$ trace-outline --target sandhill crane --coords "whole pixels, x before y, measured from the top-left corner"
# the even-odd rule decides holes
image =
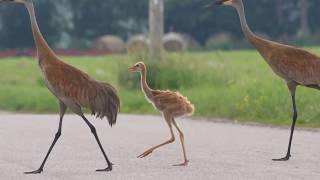
[[[272,160],[276,161],[286,161],[290,159],[291,155],[291,145],[296,122],[298,115],[296,106],[295,95],[296,90],[297,86],[302,86],[316,89],[320,89],[320,58],[313,54],[306,51],[302,49],[282,44],[264,39],[257,36],[253,33],[247,24],[244,10],[244,6],[242,0],[219,0],[214,2],[208,6],[219,5],[226,5],[234,7],[237,11],[240,18],[241,25],[243,32],[252,45],[254,46],[269,65],[275,74],[276,74],[286,81],[286,83],[292,98],[293,113],[291,130],[288,148],[286,156],[282,158]]]
[[[163,143],[153,147],[145,151],[145,152],[138,156],[138,158],[144,158],[150,154],[156,149],[167,144],[174,142],[175,138],[172,127],[172,123],[179,133],[183,151],[184,161],[183,163],[174,165],[175,166],[187,166],[189,162],[186,155],[186,151],[184,141],[184,134],[177,125],[175,118],[189,116],[193,114],[194,110],[194,105],[190,103],[190,102],[187,98],[183,96],[178,92],[154,90],[149,87],[146,80],[147,72],[146,66],[143,62],[139,62],[130,68],[129,68],[131,72],[139,72],[141,76],[141,87],[144,94],[146,98],[157,110],[161,112],[169,127],[171,135],[171,138],[167,141]]]
[[[30,17],[32,30],[34,39],[36,45],[39,65],[47,87],[51,92],[59,100],[60,114],[60,118],[58,130],[52,143],[43,161],[38,170],[24,173],[31,174],[41,173],[49,155],[61,134],[62,122],[66,109],[68,108],[77,115],[81,116],[92,132],[107,163],[108,167],[104,169],[96,170],[99,171],[112,171],[112,164],[109,160],[100,142],[94,126],[87,120],[82,111],[82,106],[90,109],[93,115],[100,118],[107,117],[108,121],[111,126],[115,124],[119,110],[120,101],[116,91],[110,84],[96,81],[81,71],[61,61],[50,48],[39,30],[37,23],[32,0],[1,0],[0,3],[5,1],[19,3],[23,4],[27,9]]]

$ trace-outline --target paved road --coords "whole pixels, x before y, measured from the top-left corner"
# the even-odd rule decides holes
[[[135,157],[146,148],[166,140],[169,136],[169,132],[164,122],[160,117],[150,116],[137,116],[121,115],[118,120],[118,124],[113,128],[109,128],[106,121],[94,120],[90,118],[96,126],[102,142],[110,158],[115,165],[113,171],[108,173],[98,173],[93,170],[97,168],[104,168],[105,166],[102,156],[90,132],[81,119],[72,115],[66,115],[64,123],[62,137],[56,146],[42,174],[38,175],[24,175],[22,172],[37,169],[53,138],[58,124],[58,115],[22,115],[0,114],[0,180],[22,179],[42,180],[46,179],[61,180],[81,179],[86,180],[107,179],[114,180],[121,179],[126,180],[135,179],[139,180],[152,179],[170,180],[175,179],[266,179],[270,180],[297,179],[320,180],[320,132],[315,132],[299,130],[295,135],[292,159],[288,162],[274,162],[270,160],[284,155],[289,133],[288,129],[248,126],[225,123],[216,123],[183,119],[178,121],[185,132],[187,149],[191,164],[187,167],[174,167],[170,165],[183,161],[179,141],[160,149],[144,159],[139,159]]]

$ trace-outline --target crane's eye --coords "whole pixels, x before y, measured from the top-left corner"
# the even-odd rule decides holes
[[[136,65],[135,66],[135,67],[139,67],[139,64],[138,64]]]

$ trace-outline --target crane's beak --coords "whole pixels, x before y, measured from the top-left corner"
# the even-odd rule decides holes
[[[134,66],[132,67],[130,67],[129,70],[131,72],[135,72],[136,71]]]
[[[209,4],[205,5],[205,8],[213,8],[215,6],[219,5],[223,5],[224,1],[225,0],[217,0]]]

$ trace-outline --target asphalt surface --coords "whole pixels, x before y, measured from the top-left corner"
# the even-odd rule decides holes
[[[175,142],[157,150],[143,160],[135,157],[151,146],[161,143],[170,137],[169,131],[162,117],[148,116],[120,115],[116,127],[110,128],[105,120],[96,120],[92,117],[88,116],[90,120],[95,126],[108,156],[115,165],[112,172],[95,172],[95,169],[106,167],[103,157],[90,131],[79,117],[72,115],[66,115],[63,125],[62,135],[49,158],[42,174],[32,175],[26,175],[22,172],[37,169],[42,161],[53,139],[58,126],[58,115],[28,115],[0,114],[0,180],[9,180],[13,179],[34,180],[67,180],[76,179],[91,180],[106,179],[115,180],[119,179],[128,180],[135,179],[139,180],[152,179],[170,180],[175,179],[245,179],[266,179],[271,180],[297,179],[320,180],[320,131],[297,130],[295,134],[291,160],[287,162],[272,162],[271,158],[279,158],[285,154],[289,133],[288,129],[241,125],[228,123],[215,123],[206,121],[182,119],[176,121],[185,133],[186,147],[190,162],[188,167],[175,167],[171,165],[182,162],[182,152],[178,136]]]

